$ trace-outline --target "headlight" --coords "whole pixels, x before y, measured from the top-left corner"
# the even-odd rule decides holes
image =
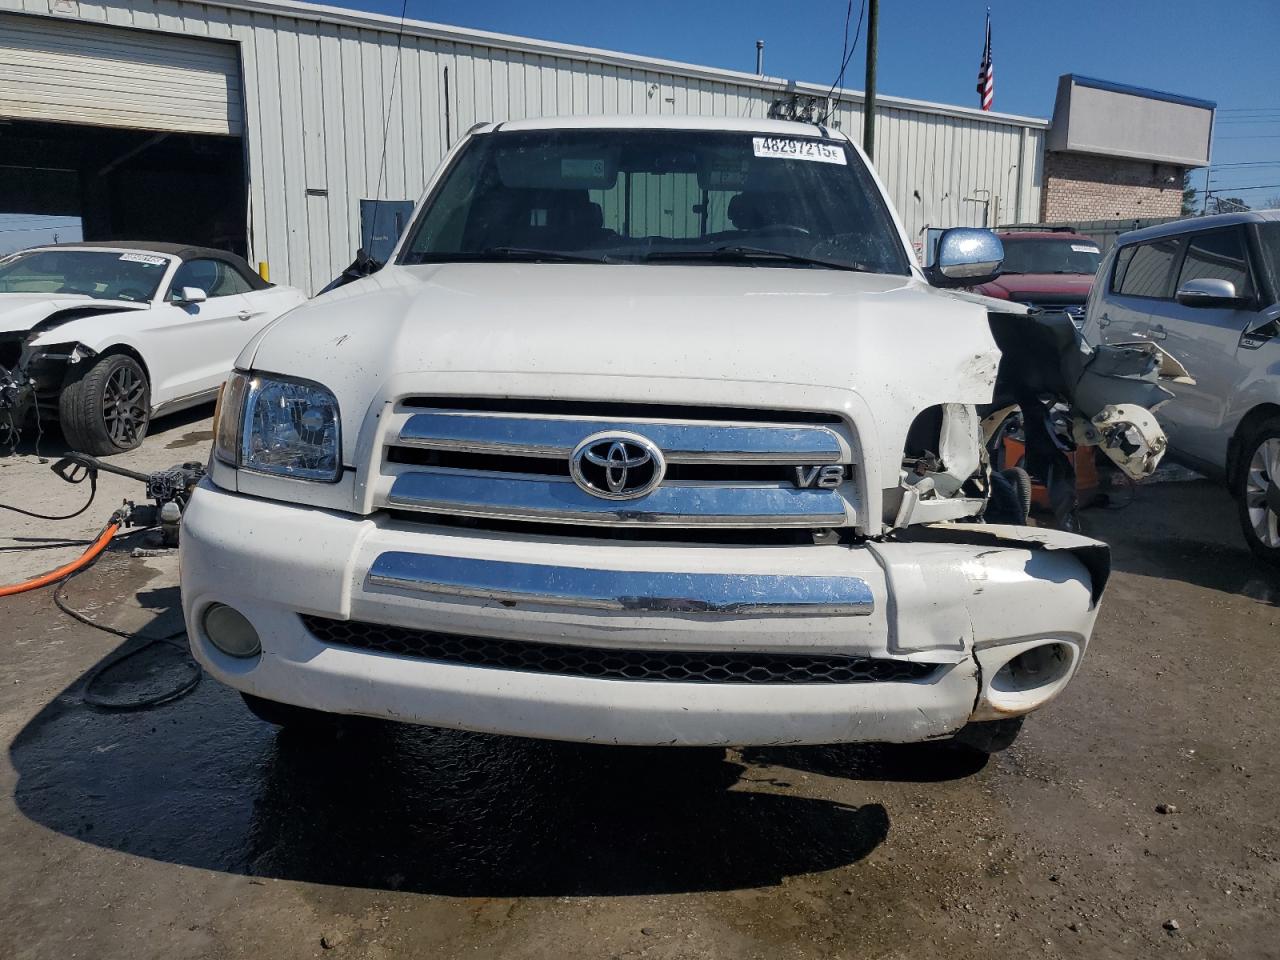
[[[220,460],[240,468],[301,479],[335,482],[341,476],[341,442],[338,404],[332,392],[315,382],[267,375],[235,372],[225,387],[215,438],[215,454]]]

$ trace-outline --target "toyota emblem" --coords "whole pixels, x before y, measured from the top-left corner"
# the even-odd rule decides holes
[[[614,500],[636,499],[647,495],[660,484],[665,473],[665,462],[661,452],[651,441],[637,434],[620,432],[592,434],[577,445],[570,458],[570,472],[575,483],[584,491],[594,496]]]

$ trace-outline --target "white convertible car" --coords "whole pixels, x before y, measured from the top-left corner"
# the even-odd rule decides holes
[[[240,258],[225,251],[164,243],[117,242],[100,244],[67,244],[29,249],[0,260],[0,437],[35,419],[58,419],[70,447],[98,456],[130,450],[142,441],[152,417],[213,399],[243,346],[268,323],[307,298],[299,289],[266,283]]]

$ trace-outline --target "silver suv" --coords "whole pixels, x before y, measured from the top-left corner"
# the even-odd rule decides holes
[[[1280,216],[1280,209],[1198,218],[1156,226],[1122,235],[1103,264],[1088,302],[1085,335],[1092,342],[1154,341],[1185,366],[1195,381],[1171,384],[1175,397],[1160,409],[1159,419],[1169,438],[1171,458],[1225,482],[1236,499],[1244,535],[1256,556],[1280,565]]]

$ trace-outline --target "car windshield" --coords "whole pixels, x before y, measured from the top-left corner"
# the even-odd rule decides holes
[[[85,295],[97,299],[112,299],[145,302],[153,298],[168,266],[167,257],[141,251],[37,250],[13,255],[0,261],[0,293]]]
[[[1021,239],[1005,237],[1003,241],[1005,255],[1001,270],[1001,274],[1095,274],[1100,263],[1102,253],[1096,243],[1082,238],[1029,238]]]
[[[400,263],[512,260],[647,263],[692,263],[855,270],[904,275],[910,272],[906,251],[884,201],[863,161],[843,140],[716,131],[629,129],[501,131],[477,136],[452,164],[412,227]]]

